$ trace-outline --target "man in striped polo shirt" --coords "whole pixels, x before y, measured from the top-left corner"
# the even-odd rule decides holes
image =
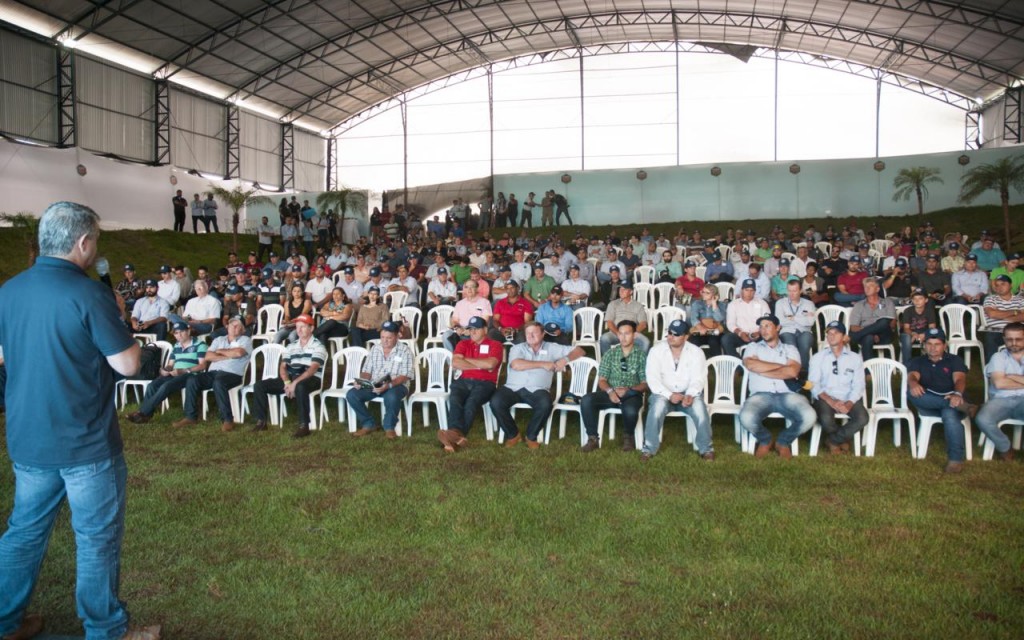
[[[309,425],[310,415],[310,394],[321,388],[324,365],[327,359],[327,350],[313,335],[314,322],[311,316],[303,314],[296,317],[295,321],[298,338],[288,346],[280,362],[278,378],[264,379],[254,384],[254,415],[257,421],[252,431],[263,431],[267,429],[266,421],[269,411],[269,394],[279,395],[283,393],[287,397],[296,399],[299,426],[292,434],[293,439],[310,435]]]
[[[172,328],[176,342],[169,361],[160,371],[160,375],[148,385],[142,402],[137,411],[129,415],[128,419],[133,423],[140,424],[149,422],[155,410],[166,398],[185,389],[191,374],[203,371],[206,367],[205,356],[207,345],[192,338],[190,326],[182,321],[174,324]]]
[[[985,315],[984,328],[978,332],[983,343],[986,362],[990,361],[992,357],[1003,344],[1003,329],[1012,322],[1024,322],[1024,296],[1012,294],[1012,279],[1004,274],[993,279],[991,283],[993,292],[985,298],[983,309]]]

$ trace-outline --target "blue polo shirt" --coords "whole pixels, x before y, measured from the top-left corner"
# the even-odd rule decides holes
[[[945,352],[939,362],[933,362],[925,355],[918,356],[909,362],[907,367],[908,373],[917,372],[921,375],[919,381],[921,386],[930,391],[941,394],[945,394],[955,391],[955,386],[953,380],[953,374],[957,372],[967,374],[967,369],[963,360],[960,356]]]
[[[8,376],[6,392],[7,408],[6,428],[8,452],[13,462],[39,468],[60,468],[93,463],[121,454],[123,447],[113,400],[115,375],[105,358],[132,347],[133,338],[122,321],[110,288],[93,279],[71,262],[55,257],[40,257],[33,267],[17,275],[0,288],[0,342],[3,346]]]

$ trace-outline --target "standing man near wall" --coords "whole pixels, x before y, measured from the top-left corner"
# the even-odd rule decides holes
[[[203,202],[204,220],[207,232],[209,232],[209,228],[211,221],[215,232],[219,233],[217,217],[217,212],[218,206],[212,193],[207,193],[207,199]]]
[[[554,193],[552,198],[556,208],[555,217],[555,225],[560,226],[561,217],[564,213],[570,226],[574,224],[568,210],[570,206],[566,197],[562,194]]]
[[[191,212],[193,227],[193,233],[198,235],[198,224],[204,221],[204,204],[200,197],[199,193],[194,193],[194,199],[191,203]]]
[[[124,325],[109,288],[84,273],[94,264],[98,253],[99,217],[90,207],[60,201],[47,208],[39,222],[40,257],[34,266],[11,279],[0,291],[0,335],[8,372],[6,429],[8,450],[14,466],[14,503],[6,531],[0,541],[0,637],[29,638],[41,631],[44,623],[39,615],[25,615],[56,518],[65,497],[69,504],[77,548],[76,594],[77,609],[89,638],[159,639],[160,627],[128,632],[128,614],[118,595],[126,499],[127,471],[114,403],[114,374],[133,375],[139,370],[140,349]],[[40,400],[39,389],[60,389],[59,397],[51,401]],[[60,297],[45,293],[62,290]]]
[[[184,232],[185,221],[186,217],[186,209],[188,206],[188,202],[183,196],[182,190],[178,189],[176,194],[172,199],[173,212],[174,216],[174,223],[173,230],[176,232]]]

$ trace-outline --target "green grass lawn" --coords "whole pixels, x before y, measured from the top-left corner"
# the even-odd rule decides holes
[[[480,423],[471,434],[472,448],[455,455],[443,455],[431,429],[417,428],[412,437],[389,443],[381,435],[355,440],[336,422],[303,441],[289,439],[290,428],[253,434],[244,429],[222,434],[217,420],[179,431],[168,425],[182,414],[174,408],[148,425],[123,424],[130,475],[122,593],[138,623],[163,623],[168,638],[683,638],[687,637],[758,638],[1020,638],[1024,629],[1024,468],[1020,463],[972,462],[961,476],[944,478],[942,433],[934,434],[930,457],[920,462],[892,446],[890,429],[882,428],[877,458],[829,457],[756,460],[737,451],[730,423],[715,424],[718,461],[706,464],[686,445],[680,422],[668,428],[662,453],[645,466],[611,442],[592,455],[579,454],[576,432],[538,451],[486,443]],[[74,547],[65,513],[54,534],[32,609],[46,613],[52,633],[73,633],[79,629],[73,602]],[[11,505],[12,472],[0,467],[0,505]]]

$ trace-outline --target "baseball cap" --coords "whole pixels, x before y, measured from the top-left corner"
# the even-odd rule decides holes
[[[250,251],[249,253],[249,257],[250,256],[256,257],[257,255],[256,251]]]
[[[927,294],[923,288],[914,288],[911,293],[911,297],[920,296],[928,297],[927,296]]]
[[[170,273],[172,270],[170,266],[168,265],[162,265],[159,269],[160,274],[166,273]]]
[[[977,255],[973,253],[969,253],[965,258],[965,261],[974,261],[976,262],[978,260]]]
[[[925,340],[936,339],[946,342],[946,335],[942,329],[936,328],[929,328],[925,333]]]
[[[262,275],[264,279],[268,278],[273,277],[274,273],[274,272],[272,268],[264,268],[262,272]]]
[[[400,326],[398,323],[391,320],[383,322],[381,326],[381,331],[384,332],[384,331],[397,334],[400,330]]]
[[[135,270],[134,265],[130,263],[126,263],[123,268],[123,271],[133,271]]]
[[[472,316],[468,322],[468,327],[475,329],[481,329],[486,328],[486,321],[482,317],[478,316]]]
[[[561,286],[557,285],[556,285],[551,288],[550,293],[556,293],[560,295],[564,294],[563,293],[563,290]]]
[[[298,264],[296,264],[292,266],[290,270],[293,272],[300,273],[302,272],[302,266]]]
[[[695,268],[697,266],[695,262],[691,260],[687,260],[684,264],[684,268],[689,268],[693,267]]]
[[[177,322],[173,324],[172,329],[174,331],[187,331],[191,329],[188,323],[181,321],[183,322]]]
[[[380,291],[379,287],[375,286],[371,286],[366,289],[366,293],[368,293],[372,291],[375,292],[379,293]]]
[[[158,285],[157,281],[152,279],[149,279],[145,281],[145,286],[148,287],[157,287]]]
[[[573,270],[579,271],[581,266],[577,263],[572,263],[569,268],[571,272]]]
[[[834,329],[838,331],[845,335],[847,332],[845,325],[839,321],[830,321],[826,326],[826,331]]]
[[[722,259],[722,255],[720,251],[716,250],[713,254],[713,258],[714,260],[718,260]]]
[[[773,314],[769,313],[764,315],[758,319],[758,325],[764,321],[769,321],[776,325],[776,326],[780,326],[781,323],[778,317]]]
[[[952,249],[958,249],[960,245],[956,242],[952,242],[949,244],[949,248]]]
[[[545,269],[545,265],[541,262],[537,262],[533,264],[533,268],[534,270],[539,269]]]
[[[344,274],[350,275],[354,275],[354,268],[350,266],[349,266],[344,269]]]
[[[314,326],[314,320],[310,315],[306,314],[301,314],[295,318],[295,323],[301,323],[305,324],[309,326]]]
[[[543,325],[543,330],[546,335],[555,336],[560,330],[560,326],[555,322],[549,322]]]
[[[927,260],[933,260],[937,261],[941,259],[940,258],[937,254],[932,253],[927,256]]]
[[[790,264],[790,260],[785,258],[783,258],[779,260],[779,266],[789,266]]]
[[[269,257],[273,258],[274,257],[278,257],[278,255],[276,252],[272,251],[269,252]]]
[[[619,272],[620,270],[618,266],[614,266],[614,265],[609,268],[609,272]]]
[[[246,269],[240,266],[239,267],[235,267],[233,270],[233,274],[242,274],[246,272]],[[294,265],[296,266],[300,266],[300,270],[301,269],[301,265]]]
[[[1018,260],[1018,262],[1021,258],[1021,254],[1017,252],[1015,252],[1007,256],[1007,260]]]
[[[447,274],[448,272],[447,268],[443,267],[441,267],[437,269],[437,274],[439,275],[443,274]]]
[[[904,267],[908,266],[908,263],[906,259],[901,257],[902,258],[897,258],[895,261],[895,266],[898,267]]]
[[[1012,278],[1009,276],[1005,274],[1001,274],[995,278],[994,277],[994,281],[998,281],[1005,282],[1012,284]]]
[[[625,288],[632,290],[634,286],[633,282],[627,279],[628,280],[624,280],[620,283],[620,287]]]
[[[747,279],[743,280],[742,284],[741,289],[756,289],[756,282],[752,279]]]
[[[863,242],[859,244],[858,248],[861,249],[870,249],[870,245],[865,242]]]
[[[234,295],[242,292],[242,288],[236,284],[232,284],[226,287],[225,292],[230,295]]]
[[[670,323],[667,329],[668,334],[674,336],[683,336],[688,334],[691,328],[689,323],[681,319],[676,319]]]
[[[369,274],[371,277],[375,277],[381,275],[381,271],[379,267],[373,267],[369,270]]]
[[[861,261],[860,257],[858,255],[854,255],[849,258],[848,262],[851,263],[860,263]]]
[[[512,279],[507,282],[505,286],[508,287],[513,287],[517,289],[517,290],[521,289],[519,282],[513,279]]]

